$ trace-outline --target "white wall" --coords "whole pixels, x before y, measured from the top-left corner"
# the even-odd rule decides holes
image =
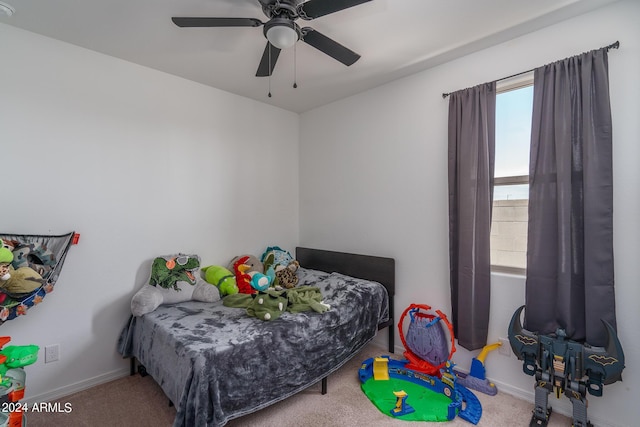
[[[203,264],[225,264],[239,253],[261,254],[267,245],[277,244],[293,251],[298,239],[298,118],[296,114],[0,24],[0,162],[4,184],[0,233],[61,234],[74,230],[82,234],[78,245],[71,248],[54,292],[24,317],[3,323],[1,334],[11,336],[15,345],[36,344],[41,347],[39,362],[27,368],[27,398],[43,401],[127,373],[128,363],[116,353],[116,341],[129,313],[131,295],[147,280],[151,260],[158,255],[179,252],[200,254]],[[43,346],[60,343],[61,361],[44,365]]]
[[[627,358],[624,382],[605,387],[604,397],[589,399],[589,415],[596,425],[635,426],[640,410],[633,402],[639,391],[640,343],[635,339],[640,295],[636,274],[640,233],[639,169],[640,87],[637,77],[640,66],[640,2],[628,0],[315,110],[300,116],[246,99],[0,24],[0,163],[7,183],[0,231],[8,233],[62,233],[74,230],[82,234],[80,244],[72,247],[55,291],[24,317],[2,324],[2,335],[13,336],[12,344],[61,344],[61,361],[44,365],[42,358],[27,368],[27,397],[41,402],[126,373],[128,366],[115,352],[116,339],[128,315],[130,298],[147,278],[149,263],[154,256],[175,251],[200,253],[204,263],[225,263],[233,254],[259,252],[269,243],[293,249],[296,243],[330,249],[378,254],[397,258],[397,315],[412,302],[426,303],[449,314],[446,145],[447,103],[440,94],[495,79],[620,40],[622,47],[609,53],[614,129],[614,211],[618,328]],[[509,317],[524,300],[524,279],[497,274],[493,279],[490,341],[505,335]],[[520,361],[493,353],[487,359],[487,373],[503,390],[532,398],[533,380],[522,373]],[[464,369],[475,354],[459,348],[454,359]],[[554,410],[568,413],[569,404],[551,398]]]
[[[603,397],[589,397],[589,416],[595,425],[636,426],[640,411],[635,401],[640,392],[640,349],[637,333],[640,317],[637,307],[640,297],[637,274],[640,241],[638,189],[640,185],[640,149],[637,141],[640,133],[640,25],[640,2],[631,0],[620,2],[519,38],[303,114],[300,121],[300,245],[395,257],[397,264],[397,297],[395,308],[398,315],[411,303],[428,304],[450,314],[448,258],[447,165],[447,125],[448,103],[441,94],[493,80],[610,44],[619,39],[622,47],[609,53],[614,134],[614,234],[618,332],[626,353],[626,368],[623,374],[624,382],[606,386]],[[516,308],[524,303],[524,281],[521,277],[493,275],[489,342],[505,336],[509,320]],[[533,399],[533,378],[522,373],[522,362],[495,352],[486,357],[487,375],[498,383],[499,389]],[[477,355],[459,347],[453,359],[462,369],[469,369],[471,358]],[[570,415],[571,407],[566,398],[557,401],[553,396],[549,399],[555,410]]]

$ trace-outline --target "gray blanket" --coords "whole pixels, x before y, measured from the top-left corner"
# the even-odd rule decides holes
[[[138,318],[132,318],[121,334],[118,345],[120,353],[125,357],[136,357],[178,408],[174,427],[223,426],[229,420],[258,410],[290,396],[317,382],[344,364],[375,336],[378,324],[388,319],[388,297],[385,288],[378,283],[352,278],[336,273],[327,273],[300,268],[298,273],[300,284],[318,286],[331,308],[328,312],[283,313],[279,319],[266,322],[247,315],[245,309],[225,307],[222,302],[206,303],[193,301],[160,307],[154,311]]]

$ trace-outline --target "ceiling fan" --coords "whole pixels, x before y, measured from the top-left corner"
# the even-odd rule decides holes
[[[264,14],[270,19],[266,22],[253,18],[201,17],[173,17],[172,21],[179,27],[255,27],[264,26],[263,33],[268,40],[256,73],[257,77],[271,76],[281,50],[293,46],[297,41],[301,40],[347,66],[353,65],[361,56],[310,27],[300,27],[295,21],[299,18],[307,21],[349,8],[372,0],[258,0]]]

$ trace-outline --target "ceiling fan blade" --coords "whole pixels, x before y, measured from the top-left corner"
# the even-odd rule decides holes
[[[256,73],[256,77],[264,77],[269,76],[273,74],[273,70],[281,50],[268,42],[267,43],[261,59],[258,69]],[[269,56],[269,50],[271,50],[271,54]]]
[[[172,21],[179,27],[257,27],[263,25],[263,22],[258,19],[252,18],[225,18],[203,17],[171,17]]]
[[[301,30],[303,41],[335,59],[345,65],[349,66],[356,62],[361,56],[333,40],[310,27],[305,27]]]
[[[308,20],[313,19],[349,8],[372,0],[335,0],[331,1],[323,0],[309,0],[299,5],[300,17]]]

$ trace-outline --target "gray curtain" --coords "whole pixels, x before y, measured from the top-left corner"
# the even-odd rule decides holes
[[[569,338],[598,346],[606,346],[606,332],[600,320],[604,319],[616,328],[614,288],[612,220],[612,131],[609,95],[607,49],[603,48],[535,69],[530,172],[530,185],[525,328],[543,334],[554,333],[558,327],[565,330]]]
[[[450,94],[449,107],[448,140],[450,278],[452,312],[452,322],[454,326],[454,333],[459,345],[469,350],[479,349],[486,345],[488,329],[490,296],[490,236],[495,154],[495,106],[496,100],[495,81]]]

